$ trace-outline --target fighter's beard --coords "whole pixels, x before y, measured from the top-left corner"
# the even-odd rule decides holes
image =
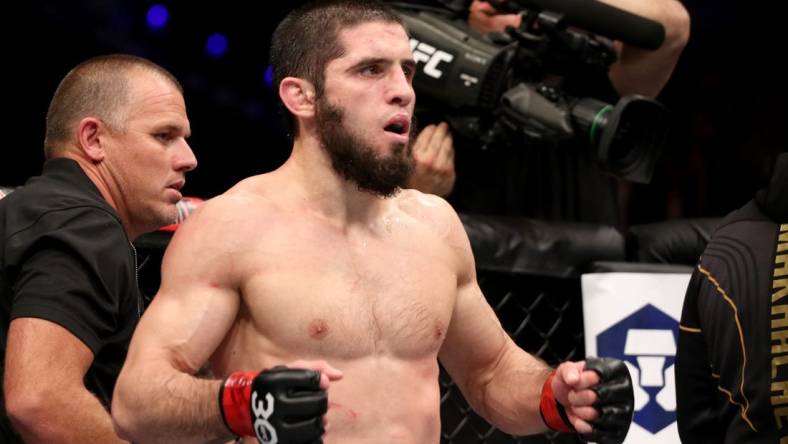
[[[412,149],[414,138],[415,121],[411,126],[411,132],[408,144],[394,143],[389,157],[383,158],[375,153],[374,149],[348,130],[344,124],[344,110],[330,104],[326,99],[320,98],[317,102],[316,119],[321,145],[328,154],[335,172],[345,179],[357,185],[359,190],[369,192],[382,197],[390,197],[396,194],[408,179],[413,168]]]

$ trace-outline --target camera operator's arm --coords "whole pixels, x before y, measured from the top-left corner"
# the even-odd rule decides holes
[[[434,194],[445,198],[452,192],[456,178],[454,166],[454,152],[452,136],[447,123],[443,122],[437,125],[432,124],[425,127],[416,138],[413,149],[414,168],[406,187],[419,190],[424,193]]]
[[[682,51],[688,40],[690,31],[690,18],[684,6],[677,0],[599,0],[612,6],[661,23],[665,29],[665,40],[657,50],[645,50],[619,42],[615,42],[618,58],[617,62],[610,66],[609,78],[619,95],[639,94],[654,97],[661,91],[670,77]]]
[[[619,95],[640,94],[653,97],[657,95],[667,82],[689,37],[690,20],[687,11],[678,0],[599,0],[612,6],[661,23],[665,29],[665,40],[657,50],[645,50],[615,41],[618,59],[609,69],[609,79]],[[501,32],[508,26],[519,27],[522,18],[516,14],[501,14],[491,5],[485,1],[473,0],[470,9],[468,20],[470,26],[480,32]]]

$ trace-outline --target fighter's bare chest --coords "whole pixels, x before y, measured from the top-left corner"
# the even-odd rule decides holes
[[[397,245],[342,248],[312,248],[302,245],[287,248],[287,257],[258,258],[259,262],[243,293],[257,329],[273,343],[302,353],[350,358],[377,353],[388,353],[403,357],[420,357],[436,353],[444,338],[448,327],[456,294],[457,277],[447,257],[439,251]]]

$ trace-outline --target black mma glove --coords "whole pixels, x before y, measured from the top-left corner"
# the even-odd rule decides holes
[[[597,400],[593,405],[599,413],[599,417],[591,422],[592,432],[588,434],[579,434],[580,439],[601,444],[620,444],[625,438],[632,420],[634,405],[634,396],[632,384],[629,372],[624,362],[613,358],[605,358],[587,357],[584,370],[594,370],[599,376],[600,380],[598,384],[591,388],[597,395]],[[540,413],[544,422],[553,430],[561,432],[577,432],[570,423],[564,407],[556,400],[552,390],[552,380],[555,375],[555,369],[549,376],[543,385],[540,402]]]
[[[587,357],[585,369],[595,371],[600,377],[599,384],[590,388],[596,392],[598,399],[593,405],[599,411],[599,417],[591,423],[593,429],[592,433],[579,435],[584,440],[601,444],[619,444],[623,442],[631,424],[634,411],[634,394],[630,374],[624,362],[614,358],[607,358]]]
[[[320,372],[306,369],[291,369],[279,366],[259,373],[251,372],[237,372],[230,375],[224,382],[219,392],[220,409],[225,423],[232,432],[239,436],[256,436],[259,442],[265,444],[290,444],[313,443],[322,444],[323,426],[323,416],[328,409],[327,393],[320,388]]]

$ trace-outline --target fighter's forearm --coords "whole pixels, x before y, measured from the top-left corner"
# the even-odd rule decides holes
[[[123,442],[114,431],[110,415],[97,399],[85,387],[77,387],[72,390],[64,389],[50,392],[44,396],[31,395],[22,405],[16,403],[7,405],[9,418],[15,429],[25,443],[77,443],[88,442],[113,444]]]
[[[512,347],[498,362],[494,370],[487,375],[486,379],[470,397],[469,401],[476,411],[488,421],[506,433],[524,435],[543,432],[547,429],[540,416],[539,405],[542,386],[551,370],[546,364],[516,347]]]
[[[165,371],[139,373],[137,377],[120,377],[114,394],[112,414],[116,429],[121,436],[136,442],[204,442],[219,439],[231,439],[232,435],[223,422],[218,401],[218,394],[223,381],[217,380],[201,379],[175,370]]]

